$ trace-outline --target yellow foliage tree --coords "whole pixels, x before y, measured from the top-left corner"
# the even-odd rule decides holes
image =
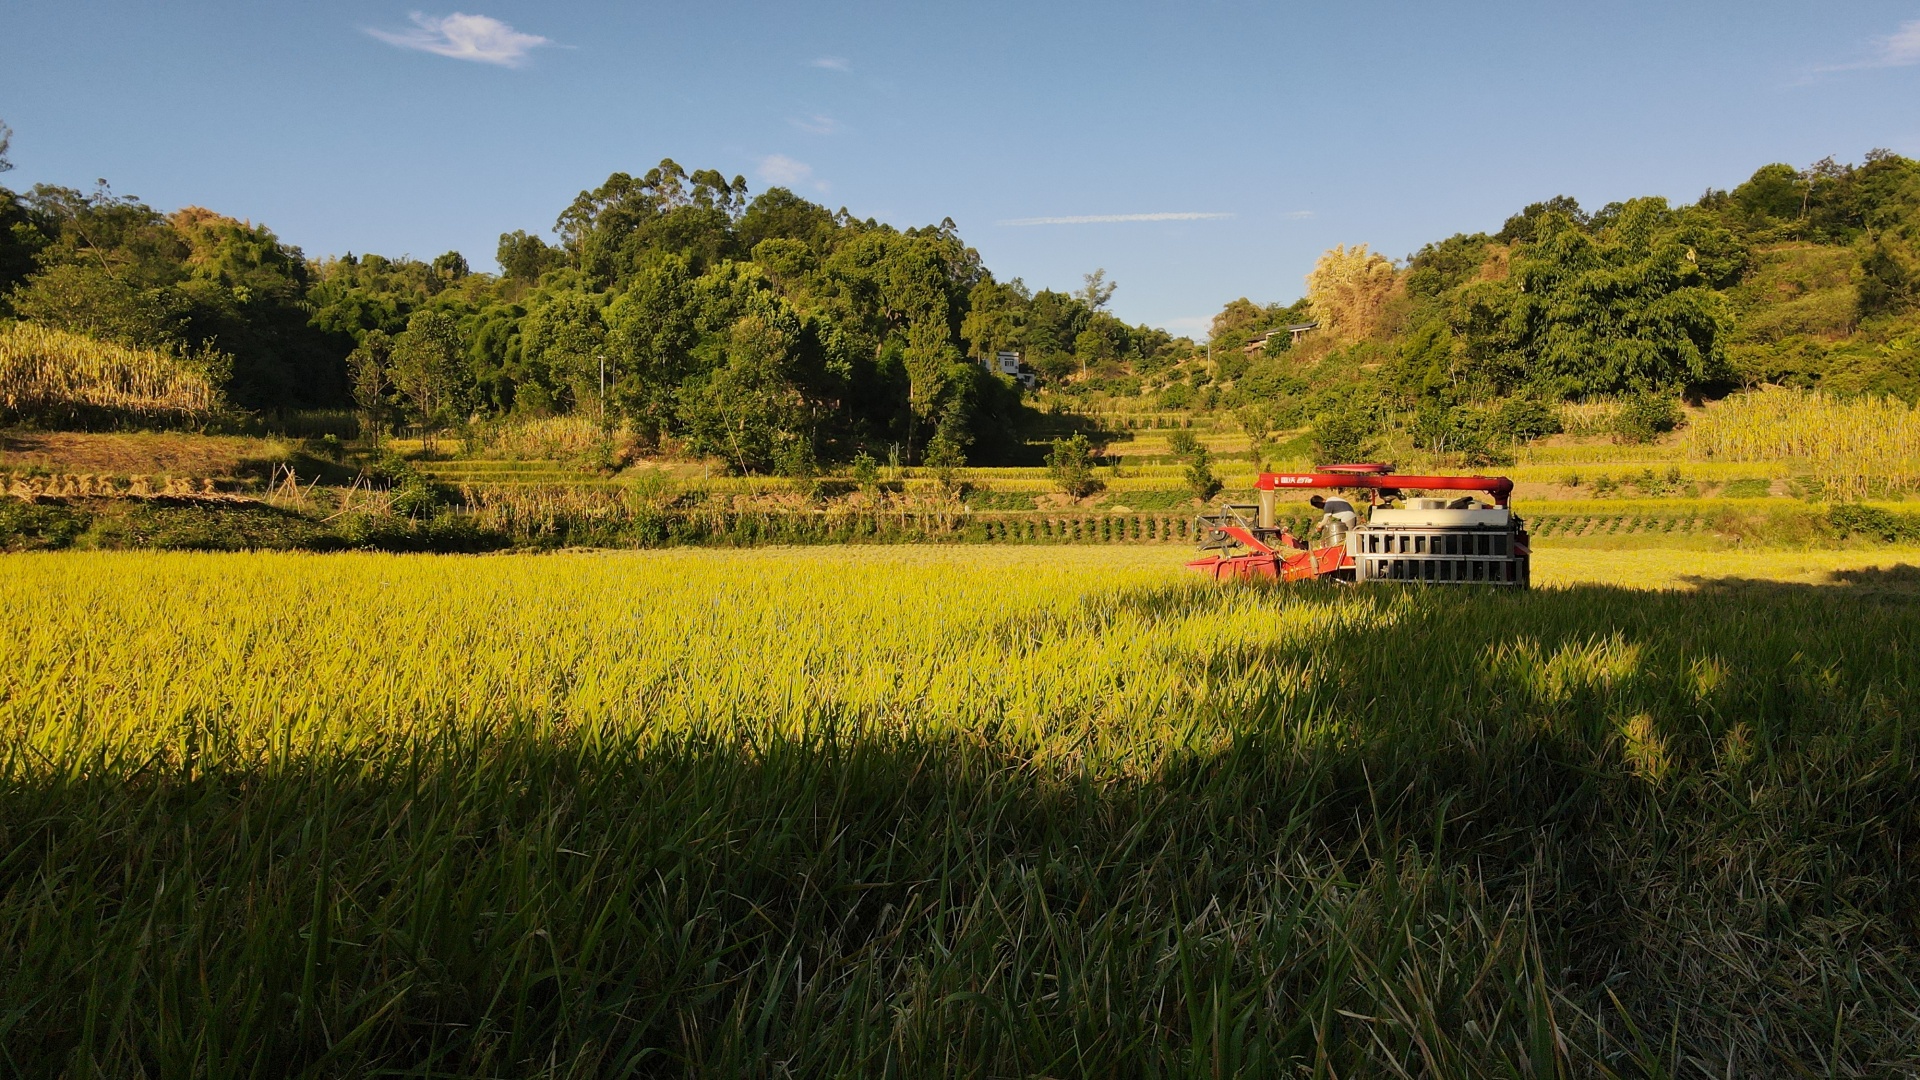
[[[1360,340],[1372,334],[1399,284],[1399,275],[1391,261],[1360,243],[1351,248],[1341,245],[1324,252],[1306,279],[1310,307],[1322,330],[1342,341]]]

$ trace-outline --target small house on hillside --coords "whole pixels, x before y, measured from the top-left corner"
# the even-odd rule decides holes
[[[1303,335],[1317,329],[1319,323],[1315,321],[1281,327],[1266,331],[1253,337],[1244,348],[1249,355],[1254,355],[1264,351],[1270,339],[1282,334],[1288,335],[1288,345],[1296,344]]]
[[[999,351],[992,360],[982,358],[981,363],[988,371],[1012,377],[1028,389],[1037,388],[1037,376],[1022,369],[1020,353],[1013,351]]]

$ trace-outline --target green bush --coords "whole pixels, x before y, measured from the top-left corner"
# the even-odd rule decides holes
[[[1052,447],[1045,460],[1049,475],[1070,498],[1081,499],[1105,487],[1094,475],[1091,444],[1086,435],[1077,433],[1069,438],[1053,440]]]
[[[1373,446],[1377,427],[1374,417],[1366,410],[1350,405],[1344,405],[1321,415],[1313,430],[1312,452],[1317,464],[1353,463],[1362,460]]]
[[[1680,416],[1678,406],[1672,398],[1656,394],[1642,394],[1628,399],[1616,416],[1614,424],[1616,439],[1626,443],[1652,443],[1661,435],[1670,432],[1677,426]]]
[[[1490,425],[1494,434],[1512,442],[1525,442],[1547,435],[1560,433],[1563,429],[1558,412],[1552,405],[1534,397],[1514,397],[1504,401],[1493,411]]]
[[[1828,512],[1828,521],[1834,532],[1841,538],[1858,537],[1889,542],[1907,542],[1920,540],[1920,515],[1896,513],[1882,508],[1851,504],[1833,506]]]
[[[1198,447],[1191,456],[1191,460],[1184,473],[1184,477],[1189,490],[1197,497],[1203,500],[1209,500],[1220,491],[1223,485],[1213,473],[1210,466],[1210,455],[1204,447]]]

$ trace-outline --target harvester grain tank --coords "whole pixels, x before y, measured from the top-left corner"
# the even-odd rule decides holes
[[[1530,540],[1523,521],[1507,505],[1514,484],[1506,477],[1395,475],[1387,464],[1322,465],[1306,473],[1262,473],[1257,480],[1258,505],[1229,505],[1199,520],[1200,547],[1206,554],[1186,565],[1220,580],[1267,578],[1286,580],[1380,581],[1528,587],[1530,576]],[[1337,541],[1316,548],[1276,523],[1276,493],[1297,488],[1368,491],[1366,517]],[[1468,495],[1455,497],[1404,496],[1404,492],[1463,492],[1490,495],[1490,504]]]

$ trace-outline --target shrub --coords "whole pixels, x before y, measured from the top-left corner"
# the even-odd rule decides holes
[[[962,444],[943,429],[928,444],[922,461],[942,488],[951,491],[959,483],[959,472],[966,464],[966,456]]]
[[[1674,400],[1663,395],[1653,394],[1641,394],[1627,400],[1616,415],[1614,423],[1614,432],[1617,439],[1625,443],[1652,443],[1662,434],[1672,431],[1678,424],[1680,413]]]
[[[1076,499],[1084,498],[1102,489],[1104,485],[1094,476],[1091,444],[1084,434],[1077,433],[1069,438],[1054,440],[1046,459],[1048,474],[1069,497]]]
[[[1544,401],[1529,397],[1508,398],[1493,412],[1492,425],[1495,433],[1511,441],[1524,442],[1547,435],[1561,433],[1563,427],[1558,410]]]
[[[1187,486],[1194,495],[1203,500],[1211,499],[1223,486],[1211,470],[1209,452],[1203,447],[1199,447],[1193,453],[1184,475]]]
[[[431,519],[450,501],[451,491],[415,469],[409,461],[389,452],[368,469],[370,479],[387,483],[391,494],[388,509],[395,514],[414,519]]]
[[[1324,413],[1314,428],[1312,444],[1313,455],[1317,463],[1326,464],[1355,462],[1365,457],[1373,444],[1376,425],[1373,417],[1365,410],[1349,405]]]
[[[1852,504],[1833,506],[1828,513],[1829,522],[1835,533],[1843,538],[1858,536],[1889,542],[1920,540],[1920,516],[1909,514],[1898,514],[1881,508]]]

